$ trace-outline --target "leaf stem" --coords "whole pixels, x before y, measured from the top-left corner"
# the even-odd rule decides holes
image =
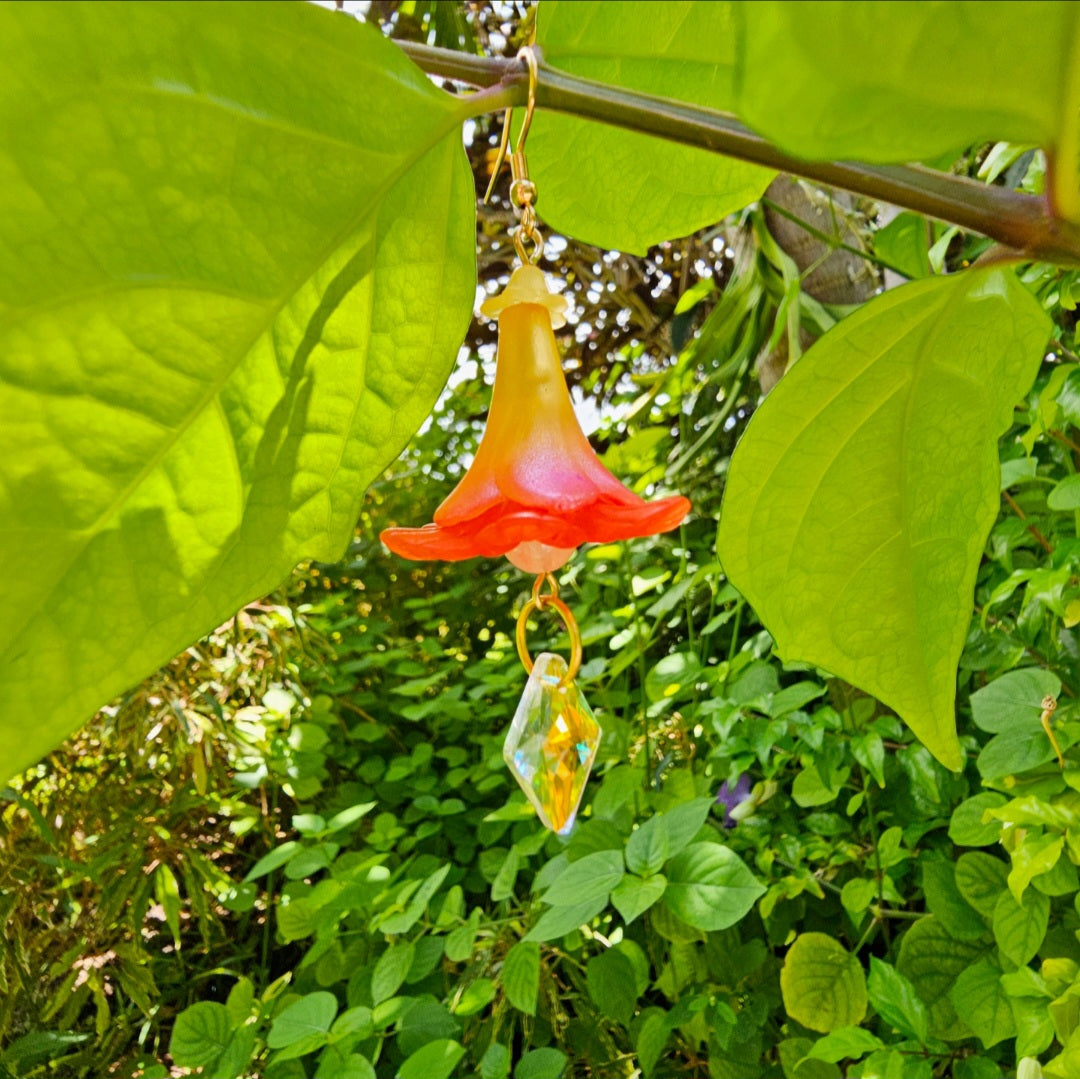
[[[537,106],[660,137],[803,177],[901,207],[981,233],[1013,250],[1017,259],[1038,260],[1080,267],[1080,223],[1056,215],[1052,201],[915,165],[872,165],[854,162],[806,161],[784,152],[725,113],[577,77],[541,63],[536,93]],[[471,117],[526,103],[528,72],[523,61],[477,56],[415,43],[397,42],[404,52],[426,72],[488,90],[463,99],[463,106]]]

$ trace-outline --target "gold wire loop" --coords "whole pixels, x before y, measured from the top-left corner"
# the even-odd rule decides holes
[[[569,685],[577,675],[582,659],[582,643],[579,628],[571,611],[559,597],[557,581],[551,573],[539,575],[533,585],[532,594],[519,615],[516,630],[516,643],[519,656],[527,673],[531,674],[534,666],[526,640],[528,618],[534,611],[553,610],[559,615],[563,622],[570,640],[570,657],[567,671],[559,684]],[[549,588],[548,592],[541,591],[546,583]]]
[[[523,46],[518,52],[515,58],[525,61],[529,74],[528,95],[526,113],[516,148],[519,153],[522,149],[531,124],[535,107],[536,91],[538,76],[538,63],[535,51],[532,46]]]
[[[529,177],[524,147],[534,114],[538,73],[538,62],[534,48],[526,45],[518,51],[517,59],[525,61],[529,74],[528,98],[525,115],[511,159],[512,182],[510,188],[510,198],[522,223],[513,233],[515,249],[521,262],[537,263],[543,252],[543,236],[537,226],[534,206],[537,200],[537,187]],[[498,152],[484,200],[488,203],[507,155],[513,110],[508,108],[504,115],[503,129]]]

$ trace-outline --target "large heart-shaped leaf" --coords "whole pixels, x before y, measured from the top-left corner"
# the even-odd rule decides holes
[[[555,228],[585,242],[638,254],[660,240],[686,235],[756,200],[775,174],[770,170],[650,136],[542,110],[536,115],[528,141],[530,165],[538,187],[540,214]],[[698,3],[681,0],[622,2],[615,0],[544,0],[538,9],[537,38],[547,63],[576,75],[725,111],[733,108],[736,49],[736,5],[729,2]]]
[[[900,162],[934,157],[994,139],[1062,147],[1065,165],[1075,176],[1080,102],[1080,8],[1067,2],[913,4],[896,0],[857,5],[777,0],[758,0],[740,5],[745,37],[738,55],[738,113],[747,123],[794,154],[810,158],[854,157],[866,161]]]
[[[0,488],[0,552],[8,580],[0,642],[0,780],[33,761],[101,704],[280,581],[301,557],[339,558],[352,529],[365,486],[393,458],[430,410],[468,323],[474,288],[474,191],[458,133],[463,106],[438,90],[374,29],[308,4],[98,4],[7,5],[0,9]]]
[[[954,719],[955,676],[969,621],[978,560],[1000,504],[996,439],[1011,424],[1012,410],[1034,378],[1051,327],[1040,306],[1008,270],[988,269],[914,283],[880,296],[830,331],[786,375],[757,412],[732,458],[718,544],[726,571],[767,625],[784,657],[816,663],[891,705],[936,757],[952,768],[961,764]]]

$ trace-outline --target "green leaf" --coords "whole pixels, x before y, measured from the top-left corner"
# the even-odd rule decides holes
[[[817,766],[804,767],[795,777],[791,791],[792,800],[803,809],[825,805],[835,800],[846,782],[850,774],[850,768],[836,768],[829,771],[829,784],[824,783]]]
[[[682,852],[695,838],[708,818],[714,803],[713,798],[703,797],[689,800],[659,815],[667,837],[668,857],[673,858]]]
[[[1047,495],[1047,504],[1050,509],[1059,512],[1069,512],[1080,508],[1080,474],[1074,474],[1063,479],[1056,484]]]
[[[371,1063],[364,1056],[352,1053],[345,1057],[339,1058],[340,1062],[335,1067],[327,1068],[325,1060],[321,1061],[320,1079],[364,1079],[377,1079],[376,1073]]]
[[[250,882],[259,878],[286,864],[297,852],[303,849],[300,843],[293,841],[287,841],[260,858],[244,878],[244,882]]]
[[[668,864],[668,884],[662,901],[671,911],[689,925],[702,930],[719,930],[727,928],[742,919],[766,891],[741,859],[728,848],[717,843],[703,842],[692,845]]]
[[[413,927],[423,914],[432,898],[441,886],[452,866],[448,862],[426,878],[409,901],[404,911],[393,914],[379,922],[379,929],[386,935],[394,935],[406,932]]]
[[[527,941],[545,942],[563,936],[589,922],[607,907],[607,895],[602,895],[580,904],[554,907],[546,911],[523,939]]]
[[[635,1047],[643,1075],[648,1079],[659,1061],[670,1035],[672,1028],[668,1021],[668,1014],[654,1008],[644,1018],[636,1034]]]
[[[916,922],[903,936],[896,969],[914,988],[929,1011],[929,1034],[949,1040],[970,1036],[970,1031],[958,1018],[949,995],[958,976],[968,967],[982,958],[986,951],[982,944],[972,941],[958,941],[952,938],[932,914]]]
[[[461,995],[453,1011],[455,1015],[466,1016],[475,1015],[486,1007],[495,997],[495,985],[490,979],[482,977],[471,982]]]
[[[454,1038],[461,1032],[461,1022],[450,1013],[450,1009],[439,1002],[426,997],[418,1000],[407,998],[401,1001],[401,1010],[395,1009],[395,1015],[400,1015],[396,1047],[402,1055],[407,1056],[429,1042],[444,1038]],[[471,999],[482,999],[486,994],[482,986]],[[380,1026],[385,1024],[389,1016],[385,1013],[380,1013]],[[462,996],[462,1001],[470,994],[471,986]],[[486,979],[477,979],[481,983],[492,984]]]
[[[511,846],[491,885],[491,897],[494,902],[498,902],[508,898],[512,895],[520,864],[520,855],[516,847]]]
[[[88,1034],[63,1033],[56,1031],[32,1031],[9,1041],[0,1055],[0,1079],[19,1079],[37,1066],[67,1055],[76,1046],[89,1040],[92,1036]],[[4,1065],[13,1067],[18,1074],[12,1074]],[[164,1071],[155,1079],[166,1079]]]
[[[955,879],[958,889],[970,905],[985,917],[991,918],[1000,893],[1005,889],[1009,870],[1007,865],[999,859],[982,852],[968,852],[959,858],[956,865]]]
[[[267,1046],[271,1049],[293,1048],[292,1056],[302,1055],[325,1044],[328,1032],[337,1013],[337,998],[329,992],[319,991],[307,995],[285,1008],[273,1021],[267,1040]]]
[[[993,934],[1002,954],[1018,966],[1024,966],[1036,955],[1047,933],[1050,905],[1049,899],[1038,891],[1026,891],[1023,902],[1019,904],[1011,891],[1005,891],[998,898],[993,911]]]
[[[393,997],[404,982],[414,958],[415,948],[413,942],[403,942],[389,946],[380,956],[375,966],[372,976],[372,998],[374,1003],[378,1004]]]
[[[912,5],[894,0],[845,9],[841,19],[829,4],[759,0],[741,6],[745,21],[745,46],[739,53],[737,112],[752,128],[800,157],[899,162],[938,157],[969,145],[998,140],[1052,146],[1061,138],[1067,125],[1074,131],[1080,88],[1070,74],[1080,53],[1077,12],[1072,4],[1047,2],[970,8],[962,4]],[[957,56],[978,57],[973,64],[957,65]]]
[[[1026,668],[1006,673],[971,695],[972,718],[978,727],[992,733],[1009,733],[1022,729],[1030,733],[1039,726],[1043,708],[1042,701],[1048,696],[1056,698],[1061,694],[1061,682],[1053,673],[1037,668]]]
[[[667,879],[662,875],[658,874],[644,879],[635,876],[627,875],[611,893],[611,902],[627,924],[631,923],[644,912],[649,909],[663,896],[667,886]]]
[[[980,751],[976,764],[981,777],[988,781],[1024,772],[1053,760],[1056,754],[1052,745],[1041,729],[1037,731],[1023,729],[996,735]]]
[[[1001,971],[989,960],[984,958],[962,972],[957,979],[950,995],[954,1007],[987,1049],[1001,1041],[1015,1035],[1016,1027],[1010,1002],[1001,985]]]
[[[244,1025],[249,1017],[254,1003],[254,985],[248,977],[241,977],[234,985],[228,995],[225,1006],[231,1023],[234,1027],[239,1027]]]
[[[702,665],[695,652],[675,652],[661,658],[647,674],[645,682],[646,693],[650,701],[655,702],[678,695],[681,691],[693,686],[702,676]]]
[[[817,1040],[806,1055],[811,1059],[837,1063],[843,1060],[857,1060],[868,1053],[883,1047],[884,1043],[870,1032],[854,1026],[845,1026],[837,1029]]]
[[[600,897],[606,899],[612,889],[618,885],[624,874],[622,851],[604,850],[586,856],[570,864],[544,893],[541,899],[554,906],[578,906]]]
[[[1045,1000],[1028,998],[1010,1000],[1016,1027],[1015,1050],[1017,1057],[1031,1056],[1038,1057],[1050,1046],[1055,1036],[1055,1027]]]
[[[590,998],[603,1015],[624,1027],[628,1026],[635,1009],[638,997],[634,966],[630,959],[618,949],[608,948],[600,954],[589,959],[586,965],[587,990]]]
[[[997,792],[985,791],[962,802],[952,813],[949,826],[949,838],[957,845],[974,847],[989,846],[996,842],[1001,834],[1002,826],[1000,822],[992,818],[984,822],[983,817],[987,810],[999,808],[1007,803],[1005,797]]]
[[[402,1064],[396,1074],[398,1079],[450,1079],[466,1051],[462,1045],[453,1039],[439,1039],[425,1045],[410,1055]]]
[[[507,954],[502,966],[502,985],[507,998],[513,1007],[528,1015],[535,1015],[538,1001],[540,965],[539,946],[535,941],[521,940],[512,947]]]
[[[227,1009],[219,1003],[203,1001],[188,1007],[177,1016],[171,1036],[169,1051],[176,1066],[191,1068],[209,1067],[214,1064],[226,1049],[232,1030]]]
[[[987,926],[983,918],[967,901],[956,885],[955,864],[941,856],[929,852],[921,858],[922,885],[928,909],[936,916],[950,935],[958,939],[975,939],[987,934]]]
[[[1002,1079],[1002,1072],[996,1063],[985,1058],[977,1057],[969,1057],[958,1062],[955,1072],[955,1079]],[[1025,1075],[1023,1062],[1017,1073],[1018,1079],[1035,1079],[1035,1077]]]
[[[1009,889],[1018,901],[1022,901],[1023,895],[1030,883],[1035,878],[1052,871],[1058,863],[1064,850],[1065,839],[1063,835],[1048,835],[1036,836],[1028,835],[1012,853],[1012,866],[1008,878]]]
[[[162,908],[176,948],[179,952],[181,946],[180,920],[181,902],[178,883],[174,874],[168,865],[161,863],[154,874],[155,896]]]
[[[474,908],[466,924],[458,927],[448,934],[446,940],[444,948],[446,957],[453,962],[465,962],[470,956],[477,937],[479,924],[483,913],[479,908]]]
[[[435,401],[467,327],[474,296],[474,188],[459,134],[464,104],[439,90],[376,30],[308,4],[69,6],[62,21],[35,4],[0,9],[0,119],[20,136],[0,149],[6,216],[0,275],[8,284],[0,319],[0,555],[10,574],[0,644],[0,772],[15,774],[57,743],[94,710],[281,581],[301,558],[338,559],[352,534],[366,485],[396,456]]]
[[[776,173],[772,171],[694,148],[599,123],[541,110],[535,115],[528,141],[530,167],[543,200],[542,215],[554,229],[588,243],[638,254],[656,242],[691,233],[757,200]],[[621,0],[544,0],[537,19],[537,42],[543,49],[546,63],[570,73],[624,87],[728,111],[734,100],[733,74],[737,48],[735,4],[724,2],[703,4],[677,0]]]
[[[897,215],[889,224],[873,233],[873,245],[878,256],[894,269],[910,279],[919,279],[927,276],[930,271],[928,252],[928,237],[929,225],[925,218],[915,213],[904,212]]]
[[[234,1031],[224,1051],[213,1065],[214,1073],[230,1076],[237,1076],[247,1072],[255,1047],[256,1028],[250,1024]]]
[[[867,983],[869,1002],[885,1022],[922,1044],[926,1044],[928,1033],[928,1014],[926,1006],[909,980],[887,963],[871,955]]]
[[[489,1046],[480,1062],[480,1071],[481,1079],[506,1079],[510,1072],[510,1066],[511,1060],[509,1050],[499,1042],[492,1042]]]
[[[560,1079],[564,1072],[568,1061],[566,1055],[559,1050],[551,1047],[529,1050],[522,1056],[514,1070],[514,1079]]]
[[[846,882],[841,891],[841,903],[845,910],[855,916],[861,915],[877,897],[878,890],[876,881],[861,878],[855,878]],[[854,921],[858,922],[858,917],[853,917]]]
[[[840,943],[825,934],[813,932],[801,934],[789,948],[781,972],[781,987],[785,1009],[790,1017],[810,1029],[824,1033],[859,1024],[865,1016],[868,1000],[864,972],[857,958],[849,953]]]
[[[819,1060],[807,1059],[807,1054],[813,1046],[813,1041],[808,1038],[787,1038],[778,1043],[777,1048],[784,1079],[840,1079],[840,1070],[833,1064]]]
[[[333,1038],[343,1037],[354,1034],[358,1034],[365,1038],[370,1036],[373,1031],[373,1014],[370,1008],[360,1005],[348,1009],[336,1017],[331,1028],[331,1034]]]
[[[658,815],[649,819],[634,832],[627,843],[625,852],[626,864],[631,871],[643,877],[658,873],[668,858],[669,854],[668,835],[664,825],[663,815]]]
[[[962,763],[954,720],[956,669],[968,629],[976,570],[999,505],[997,437],[1012,421],[1013,407],[1034,378],[1049,328],[1044,311],[1008,270],[988,269],[908,284],[876,298],[832,329],[789,371],[756,412],[732,459],[721,518],[719,547],[726,572],[769,628],[782,655],[824,667],[893,707],[942,764],[956,768]]]

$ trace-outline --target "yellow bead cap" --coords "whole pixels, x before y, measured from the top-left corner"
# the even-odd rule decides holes
[[[532,304],[545,307],[550,311],[552,329],[558,329],[566,325],[565,312],[569,306],[565,297],[551,292],[547,285],[543,272],[533,264],[524,264],[515,268],[505,289],[500,293],[487,299],[481,304],[480,311],[485,316],[496,317],[507,307],[524,304]]]

